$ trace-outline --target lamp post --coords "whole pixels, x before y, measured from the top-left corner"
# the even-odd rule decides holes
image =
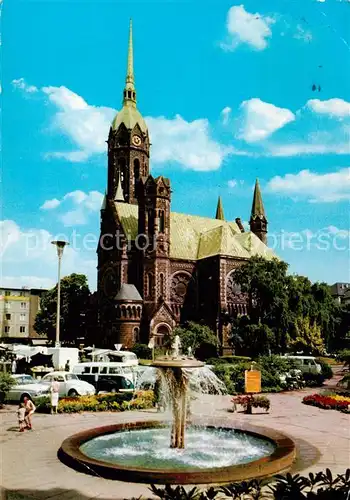
[[[55,245],[57,250],[58,260],[58,279],[57,302],[57,306],[56,329],[56,336],[55,347],[60,347],[60,279],[61,265],[61,261],[64,249],[65,246],[70,244],[68,242],[60,240],[56,241],[52,241],[51,243]]]

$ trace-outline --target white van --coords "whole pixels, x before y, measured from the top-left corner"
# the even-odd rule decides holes
[[[303,373],[307,373],[320,374],[322,371],[321,365],[317,362],[316,358],[312,356],[300,356],[286,355],[282,357],[284,357],[288,359],[294,360],[296,364],[298,369],[300,369]]]
[[[83,363],[79,363],[73,367],[73,373],[77,375],[82,380],[84,380],[95,386],[97,393],[101,391],[106,392],[116,392],[128,390],[133,390],[136,379],[137,364],[127,364],[119,362],[87,362]]]

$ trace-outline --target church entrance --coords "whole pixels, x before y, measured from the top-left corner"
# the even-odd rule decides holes
[[[163,345],[164,341],[165,338],[170,335],[171,331],[171,329],[169,325],[163,323],[159,325],[158,325],[156,329],[156,331],[154,335],[155,341],[155,345],[160,347]]]

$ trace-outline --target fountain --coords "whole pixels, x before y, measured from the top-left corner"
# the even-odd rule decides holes
[[[110,479],[120,479],[125,481],[167,484],[181,484],[224,483],[252,478],[268,476],[289,468],[295,457],[295,445],[287,436],[270,429],[263,429],[248,425],[240,426],[227,422],[227,417],[220,422],[217,418],[209,425],[203,425],[201,419],[188,422],[188,409],[191,392],[202,390],[204,385],[209,386],[205,392],[221,391],[223,385],[204,363],[194,358],[190,348],[186,357],[180,353],[181,343],[180,338],[175,336],[170,354],[155,359],[145,373],[154,380],[160,377],[163,396],[171,409],[171,418],[170,423],[163,421],[148,421],[120,424],[88,430],[70,437],[63,442],[58,453],[59,458],[67,465],[83,472],[95,474]],[[157,370],[156,374],[151,370]]]

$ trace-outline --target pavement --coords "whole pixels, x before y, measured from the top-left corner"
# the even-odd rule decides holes
[[[1,498],[8,500],[46,499],[51,500],[126,499],[143,497],[152,498],[147,485],[108,480],[77,472],[62,464],[57,457],[57,451],[65,438],[73,434],[89,428],[124,422],[163,419],[165,415],[157,413],[153,410],[117,413],[94,413],[47,415],[35,414],[33,420],[33,431],[18,432],[15,409],[13,405],[0,410],[1,425],[0,436]],[[324,410],[302,404],[302,399],[305,395],[315,393],[314,389],[303,390],[269,395],[271,406],[269,413],[256,411],[252,416],[238,412],[232,413],[227,410],[232,407],[230,396],[203,396],[193,402],[193,415],[202,417],[203,423],[217,418],[220,423],[233,421],[246,422],[259,426],[269,427],[284,432],[296,442],[298,458],[292,470],[304,473],[317,472],[328,467],[335,473],[343,473],[350,464],[350,416],[334,410]],[[337,380],[336,376],[328,385],[333,386]]]

